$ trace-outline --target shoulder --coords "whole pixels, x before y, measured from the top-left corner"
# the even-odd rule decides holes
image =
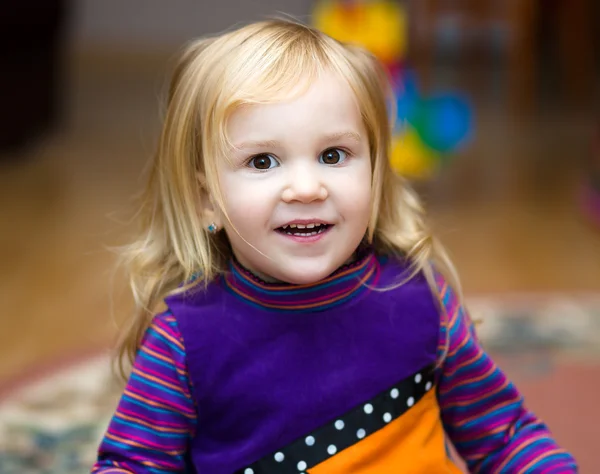
[[[459,290],[458,290],[439,272],[435,272],[435,279],[440,303],[443,310],[444,316],[450,329],[455,329],[460,326],[466,326],[469,330],[473,331],[473,325]]]
[[[222,276],[218,276],[208,283],[199,280],[184,290],[180,289],[164,298],[164,302],[168,309],[172,318],[179,320],[182,310],[190,308],[197,309],[203,307],[209,307],[216,303],[220,303],[223,295],[222,291],[224,286],[222,283]]]
[[[153,317],[144,337],[142,344],[145,345],[152,344],[163,349],[167,349],[171,352],[183,354],[184,350],[184,345],[182,336],[176,319],[169,308],[166,310],[157,314]]]
[[[381,274],[382,283],[387,284],[391,284],[395,287],[399,288],[408,284],[415,286],[427,286],[428,283],[423,272],[416,269],[413,263],[408,256],[401,254],[378,254],[377,258]]]
[[[445,340],[447,331],[454,332],[464,330],[465,323],[470,328],[470,320],[463,305],[460,293],[434,264],[430,268],[431,272],[429,279],[426,275],[425,271],[416,269],[413,263],[407,256],[399,255],[384,255],[379,258],[381,268],[382,280],[381,287],[393,290],[389,292],[396,299],[404,297],[404,301],[410,300],[422,307],[425,305],[430,308],[437,319],[439,326],[441,340]]]
[[[474,357],[481,352],[475,326],[470,316],[467,308],[460,293],[440,272],[435,272],[435,278],[441,312],[439,355],[440,360],[447,366],[450,364],[455,363],[458,357],[464,358],[466,354],[470,354]]]
[[[431,272],[428,277],[426,270],[418,267],[408,256],[399,254],[395,255],[384,255],[378,256],[380,271],[380,277],[378,285],[382,290],[393,290],[391,291],[383,291],[398,297],[407,296],[418,297],[421,302],[428,304],[433,304],[439,317],[441,308],[440,299],[442,292],[448,290],[446,282],[441,274],[432,265],[430,268]],[[450,296],[449,292],[446,297]]]
[[[191,386],[188,376],[188,367],[186,347],[176,319],[170,310],[166,310],[153,317],[140,346],[136,360],[136,368],[141,372],[147,372],[166,380],[180,380],[178,385],[185,397],[189,398],[191,391]]]
[[[438,290],[431,279],[427,277],[424,271],[418,269],[407,257],[400,255],[385,255],[378,257],[380,265],[380,277],[377,284],[378,290],[377,298],[392,303],[397,311],[408,312],[421,323],[439,329],[440,321],[442,314]]]
[[[414,264],[407,256],[399,255],[386,255],[379,258],[382,270],[382,274],[387,274],[387,281],[394,280],[402,285],[398,287],[407,286],[410,288],[423,290],[424,292],[428,293],[442,314],[442,318],[448,317],[450,320],[462,307],[462,300],[459,289],[455,288],[448,278],[432,263],[430,266],[430,278],[426,275],[424,270],[417,269]]]
[[[168,308],[163,311],[157,314],[152,318],[151,327],[158,328],[165,330],[170,330],[177,331],[177,322],[171,310]]]

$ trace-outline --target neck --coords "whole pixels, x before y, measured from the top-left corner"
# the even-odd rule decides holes
[[[277,279],[269,275],[258,270],[252,266],[245,263],[240,259],[235,251],[232,251],[233,256],[233,260],[238,267],[247,273],[253,275],[256,279],[265,283],[291,285],[295,285],[292,283]],[[366,245],[361,244],[344,262],[341,266],[332,273],[334,274],[342,268],[352,264],[358,259],[362,258],[369,253],[372,249]],[[319,284],[318,280],[308,284]]]
[[[379,276],[379,265],[373,249],[367,248],[358,252],[345,264],[328,277],[320,281],[308,284],[296,285],[283,282],[275,282],[266,280],[263,276],[244,267],[234,259],[230,262],[229,271],[224,276],[224,281],[228,289],[251,304],[269,309],[295,311],[319,311],[337,305],[360,293]]]

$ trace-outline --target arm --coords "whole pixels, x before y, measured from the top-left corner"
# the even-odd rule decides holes
[[[441,332],[448,337],[448,352],[441,368],[438,397],[443,422],[448,435],[459,453],[467,463],[470,473],[523,473],[527,472],[562,473],[577,473],[577,466],[571,455],[559,447],[544,424],[524,406],[523,398],[516,388],[483,350],[476,338],[472,324],[465,310],[447,283],[440,277],[437,281],[447,318]]]
[[[173,316],[168,312],[155,317],[144,338],[134,364],[130,378],[100,446],[97,461],[91,472],[95,474],[109,474],[124,473],[151,474],[169,472],[186,472],[185,455],[196,425],[196,414],[188,380],[183,342]]]

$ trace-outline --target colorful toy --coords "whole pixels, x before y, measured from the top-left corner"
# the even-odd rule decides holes
[[[418,179],[429,178],[433,173],[436,168],[436,163],[440,159],[438,153],[424,145],[424,144],[417,132],[412,127],[408,126],[403,132],[395,135],[392,140],[392,150],[390,158],[391,164],[395,171],[404,176],[408,176]]]
[[[442,94],[431,97],[421,97],[414,75],[406,66],[405,59],[408,43],[408,15],[400,2],[388,0],[320,0],[314,10],[314,25],[340,41],[362,45],[375,54],[388,70],[395,89],[397,118],[397,125],[392,143],[391,164],[398,173],[413,179],[424,179],[433,175],[469,137],[472,127],[472,116],[468,101],[464,97],[454,94]]]
[[[359,1],[327,0],[318,3],[313,14],[315,26],[340,41],[362,45],[373,53],[385,64],[392,64],[405,56],[407,45],[407,20],[405,12],[398,3],[390,1]]]

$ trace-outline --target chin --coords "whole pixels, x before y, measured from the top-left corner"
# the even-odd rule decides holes
[[[338,269],[339,265],[331,264],[326,265],[308,265],[304,266],[298,265],[293,272],[281,272],[278,279],[287,283],[297,285],[304,285],[316,283],[328,277]]]
[[[282,276],[281,281],[289,284],[296,285],[309,285],[317,282],[327,277],[328,275],[303,273],[301,274],[293,274]]]

